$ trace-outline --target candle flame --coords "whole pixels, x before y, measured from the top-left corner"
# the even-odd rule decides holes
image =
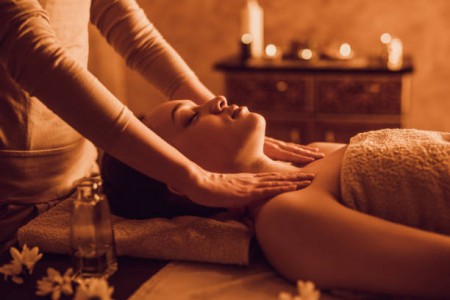
[[[272,57],[276,56],[277,52],[277,47],[273,44],[268,44],[265,49],[265,52],[266,56],[271,57]]]
[[[340,45],[339,52],[342,57],[349,57],[351,55],[352,51],[350,44],[346,43],[344,43]]]
[[[252,43],[253,39],[252,35],[250,33],[246,33],[242,35],[241,39],[242,43],[247,44],[247,45],[251,43]]]
[[[305,60],[310,60],[312,58],[313,54],[313,52],[309,49],[300,49],[298,53],[299,57]]]
[[[388,68],[392,70],[396,70],[401,69],[403,61],[403,45],[401,40],[397,38],[393,38],[388,45]]]
[[[388,33],[383,33],[380,37],[380,39],[381,43],[386,44],[386,45],[390,43],[392,39],[392,35]]]

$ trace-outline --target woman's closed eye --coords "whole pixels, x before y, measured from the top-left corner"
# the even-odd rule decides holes
[[[200,114],[200,112],[198,111],[194,111],[193,113],[188,119],[186,126],[187,126],[195,122],[198,118]]]

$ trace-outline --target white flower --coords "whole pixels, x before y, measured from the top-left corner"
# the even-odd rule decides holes
[[[38,247],[34,247],[31,251],[27,246],[27,245],[23,245],[21,253],[17,248],[13,247],[10,248],[10,253],[13,259],[12,259],[11,263],[3,265],[0,269],[0,273],[3,273],[5,280],[10,276],[11,276],[13,282],[20,284],[24,281],[22,277],[19,276],[25,272],[25,268],[29,272],[27,273],[31,274],[35,265],[42,257],[42,253],[39,253]]]
[[[111,296],[115,288],[109,286],[108,282],[103,278],[91,278],[89,279],[81,280],[77,289],[74,300],[87,300],[91,299],[106,300],[112,300]]]
[[[293,295],[290,293],[282,291],[283,292],[280,292],[278,296],[278,300],[291,300],[293,299]]]
[[[15,263],[20,264],[24,266],[28,269],[29,274],[31,274],[36,263],[42,258],[43,254],[39,253],[39,249],[38,247],[34,247],[34,248],[30,250],[25,243],[22,248],[22,249],[21,253],[17,248],[13,247],[10,248],[10,253],[13,258],[12,263]]]
[[[26,266],[30,274],[31,274],[36,263],[42,258],[43,254],[39,252],[39,248],[35,247],[30,250],[27,246],[25,243],[20,254],[21,259],[21,263]],[[18,253],[17,249],[13,248],[11,248],[17,251]]]
[[[298,280],[297,283],[298,295],[292,295],[291,293],[287,292],[280,292],[278,296],[278,300],[319,300],[320,298],[320,290],[316,289],[314,283],[310,281],[304,281]]]
[[[292,295],[291,293],[282,291],[284,292],[280,292],[278,296],[278,300],[303,300],[300,296],[296,295]]]
[[[72,283],[72,279],[73,269],[71,268],[67,269],[63,276],[56,270],[52,268],[47,268],[47,276],[37,281],[37,290],[36,295],[41,296],[51,295],[52,300],[57,300],[61,298],[61,294],[68,295],[73,295]]]
[[[320,290],[316,289],[314,283],[310,281],[305,281],[307,282],[301,280],[297,281],[297,286],[298,292],[302,300],[319,300],[320,298]]]
[[[0,268],[0,273],[4,273],[4,279],[7,280],[8,276],[11,276],[13,282],[17,284],[22,284],[24,279],[19,276],[20,275],[21,275],[23,271],[23,266],[20,262],[13,260],[10,264],[6,264],[1,267]]]

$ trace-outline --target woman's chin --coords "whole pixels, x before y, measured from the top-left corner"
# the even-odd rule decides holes
[[[266,121],[264,117],[258,114],[256,114],[257,128],[257,130],[259,130],[263,132],[265,135],[266,125]]]
[[[264,140],[266,132],[266,122],[265,118],[258,114],[254,114],[254,116],[252,119],[253,123],[252,124],[252,129],[249,136],[247,136],[246,143],[254,143],[254,145],[260,145],[264,143]]]
[[[255,113],[250,113],[247,118],[249,120],[253,123],[253,126],[259,130],[261,129],[261,128],[265,130],[266,125],[266,121],[264,117],[262,115]]]

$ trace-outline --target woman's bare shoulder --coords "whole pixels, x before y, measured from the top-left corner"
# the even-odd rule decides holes
[[[259,204],[249,208],[248,213],[255,221],[262,211],[268,212],[281,211],[287,212],[302,211],[311,211],[310,209],[315,207],[320,209],[332,203],[340,203],[334,193],[330,192],[329,184],[323,182],[319,183],[315,183],[304,189],[280,194],[272,198],[263,204]]]
[[[271,207],[285,208],[288,207],[295,207],[298,209],[303,206],[308,206],[314,203],[323,203],[331,201],[338,203],[338,197],[340,197],[340,170],[341,164],[346,147],[346,144],[338,144],[322,143],[325,144],[330,144],[328,149],[335,148],[326,157],[309,164],[302,168],[303,171],[316,174],[316,176],[311,185],[306,188],[290,192],[277,195],[263,204],[256,205],[250,208],[249,211],[252,216],[256,216],[260,210],[264,207],[271,209]]]
[[[329,155],[343,147],[347,146],[347,144],[341,143],[320,142],[319,142],[314,142],[309,144],[306,146],[317,148],[320,150],[318,151],[325,153],[325,155]]]

